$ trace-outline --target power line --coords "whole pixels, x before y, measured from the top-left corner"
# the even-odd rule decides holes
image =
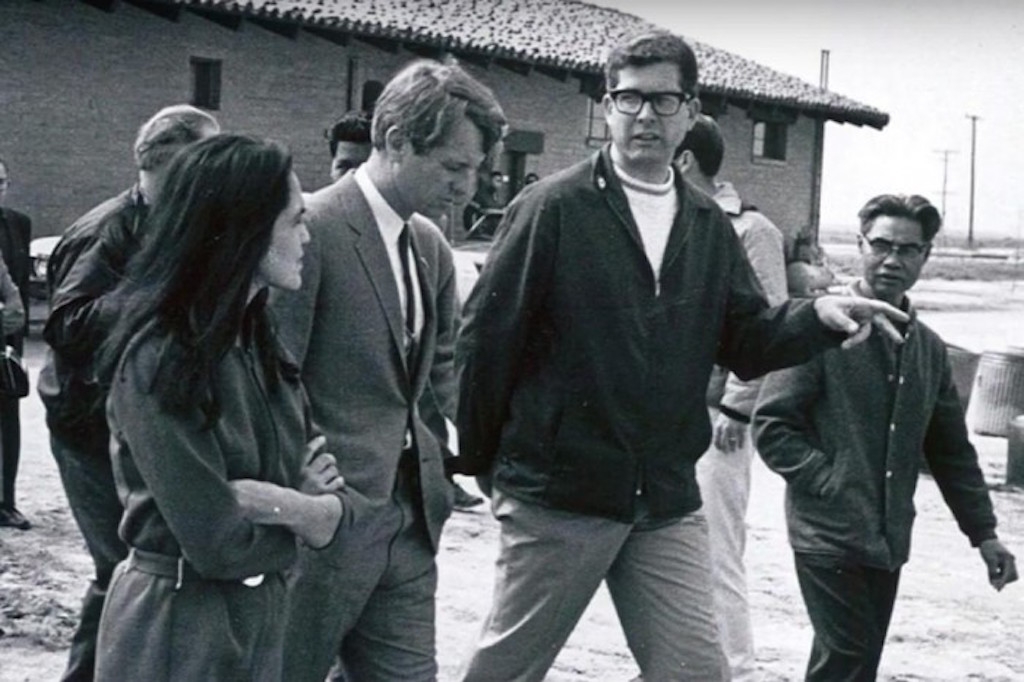
[[[973,248],[974,230],[975,187],[976,136],[977,121],[981,118],[977,115],[967,114],[966,117],[971,120],[971,150],[970,173],[970,188],[969,215],[967,245],[969,249]]]
[[[959,152],[957,150],[947,149],[942,149],[934,151],[943,156],[943,176],[941,194],[941,216],[945,224],[946,210],[946,202],[947,194],[949,157]]]

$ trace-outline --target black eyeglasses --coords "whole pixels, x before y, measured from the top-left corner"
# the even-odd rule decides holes
[[[618,111],[627,115],[637,115],[641,110],[645,102],[649,102],[655,114],[662,116],[670,116],[676,114],[685,102],[690,102],[694,97],[693,93],[677,92],[655,92],[645,93],[637,90],[626,89],[612,91],[608,93]]]
[[[913,258],[921,256],[929,247],[929,243],[916,243],[912,242],[902,243],[896,243],[883,238],[875,238],[877,239],[866,240],[871,250],[872,254],[878,257],[886,257],[893,253],[900,258]]]

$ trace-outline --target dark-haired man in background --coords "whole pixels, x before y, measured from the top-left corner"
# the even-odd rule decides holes
[[[366,111],[352,110],[343,115],[324,133],[327,138],[332,161],[330,171],[331,182],[336,181],[349,171],[358,167],[369,158],[371,151],[371,117]]]
[[[762,386],[753,421],[757,448],[767,465],[785,478],[787,525],[801,591],[815,634],[805,679],[822,682],[868,682],[875,679],[895,599],[902,565],[908,560],[914,511],[913,498],[923,453],[946,502],[972,546],[978,547],[992,586],[998,590],[1018,578],[1014,557],[995,536],[996,520],[976,452],[970,442],[943,340],[919,320],[906,294],[919,277],[942,221],[938,210],[921,196],[881,195],[869,200],[859,213],[862,277],[849,287],[848,297],[884,301],[905,311],[910,318],[902,330],[905,343],[898,345],[878,333],[848,352],[827,351],[804,364],[769,375]]]

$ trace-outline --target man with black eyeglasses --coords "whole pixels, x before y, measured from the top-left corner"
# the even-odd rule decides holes
[[[468,301],[455,359],[461,370],[459,413],[460,454],[453,469],[493,482],[493,510],[502,527],[493,607],[462,680],[542,680],[601,582],[606,581],[628,642],[645,680],[723,680],[729,678],[713,614],[708,537],[693,466],[710,442],[710,426],[703,396],[716,361],[745,379],[802,361],[852,335],[859,340],[870,333],[875,316],[906,317],[885,303],[832,296],[769,308],[729,220],[712,199],[687,184],[671,166],[673,155],[698,113],[696,56],[676,35],[657,33],[638,37],[612,50],[606,66],[604,108],[612,143],[582,163],[534,183],[508,206],[499,238]]]
[[[883,195],[870,199],[860,212],[861,233],[858,237],[864,275],[849,287],[850,297],[881,300],[902,309],[910,318],[902,327],[903,345],[877,334],[849,352],[827,351],[806,364],[769,375],[762,386],[753,420],[758,449],[767,465],[787,479],[787,522],[800,588],[815,634],[805,679],[814,681],[874,681],[895,600],[902,565],[908,560],[914,509],[913,498],[923,452],[932,475],[963,532],[979,550],[993,588],[1000,590],[1018,577],[1013,555],[997,539],[992,505],[975,450],[971,445],[943,341],[920,321],[905,294],[919,277],[941,223],[940,213],[921,196]]]

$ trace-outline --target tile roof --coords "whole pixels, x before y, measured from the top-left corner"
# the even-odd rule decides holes
[[[195,9],[222,11],[245,17],[274,19],[371,38],[384,38],[414,44],[590,74],[600,74],[607,46],[658,26],[634,15],[573,0],[164,0],[169,4]],[[779,72],[735,54],[688,38],[699,59],[701,91],[730,98],[789,108],[823,116],[831,120],[881,128],[887,124],[890,116],[882,111]]]

